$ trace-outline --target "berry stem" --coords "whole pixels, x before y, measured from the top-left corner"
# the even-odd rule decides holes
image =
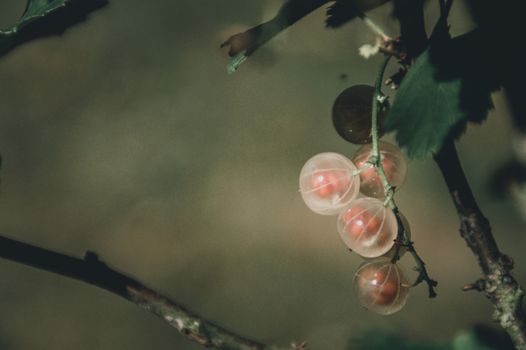
[[[379,144],[378,119],[378,114],[380,99],[382,95],[381,89],[384,73],[391,56],[386,55],[380,67],[375,83],[372,105],[372,125],[371,129],[372,145],[372,153],[369,162],[373,164],[384,188],[384,192],[386,197],[385,205],[392,209],[396,217],[398,225],[398,235],[395,244],[395,253],[392,259],[392,264],[400,259],[400,249],[402,244],[412,256],[417,266],[418,275],[413,285],[414,287],[422,282],[426,282],[428,289],[428,294],[430,298],[436,297],[435,287],[437,286],[437,282],[429,277],[425,264],[414,248],[413,243],[409,238],[400,217],[400,212],[394,198],[395,188],[389,182],[385,173],[381,156]]]
[[[367,163],[363,166],[359,168],[355,171],[352,174],[353,177],[361,174],[361,173],[374,166],[375,165],[369,162],[365,162]]]
[[[383,182],[384,186],[387,181],[383,167],[381,163],[379,147],[378,117],[379,102],[379,98],[381,95],[381,89],[384,73],[391,56],[387,55],[384,59],[380,67],[375,83],[372,105],[372,115],[371,130],[372,144],[373,158],[371,162],[377,169],[379,171],[379,175],[382,177],[380,173],[383,173],[382,184]]]

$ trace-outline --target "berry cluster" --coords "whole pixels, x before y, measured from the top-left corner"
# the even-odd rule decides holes
[[[405,160],[400,150],[395,145],[385,142],[379,142],[379,162],[374,162],[375,156],[371,144],[365,144],[359,149],[351,160],[338,153],[321,153],[309,159],[303,167],[300,173],[299,183],[301,196],[308,207],[314,212],[324,215],[337,215],[337,229],[343,241],[348,248],[365,259],[355,275],[354,282],[356,292],[361,305],[374,312],[385,315],[395,313],[405,305],[409,289],[409,285],[399,266],[395,263],[405,250],[395,243],[401,228],[408,235],[410,229],[406,219],[398,212],[398,218],[388,204],[385,185],[381,178],[377,167],[380,162],[388,183],[393,188],[398,188],[403,184],[407,171]],[[359,85],[355,90],[360,96],[351,93],[354,87],[345,90],[336,101],[333,110],[333,120],[339,134],[349,141],[362,144],[371,140],[369,134],[363,130],[371,127],[370,117],[366,119],[363,115],[371,112],[371,108],[366,109],[372,100],[373,90]]]

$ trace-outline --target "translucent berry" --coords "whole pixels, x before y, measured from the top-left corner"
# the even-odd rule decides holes
[[[397,234],[397,221],[395,216],[391,209],[384,206],[380,200],[373,198],[360,198],[351,202],[340,214],[337,221],[338,231],[345,244],[353,251],[363,257],[368,258],[372,258],[381,256],[385,254],[393,247]]]
[[[405,179],[407,172],[407,166],[403,155],[398,147],[392,144],[385,142],[380,142],[379,145],[382,162],[385,174],[390,185],[397,188],[401,187]],[[360,192],[367,196],[381,199],[385,199],[384,187],[375,167],[371,167],[360,172]],[[372,154],[372,145],[368,144],[358,150],[353,159],[354,162],[359,169],[368,166],[367,163]]]
[[[365,261],[359,268],[354,277],[354,286],[360,304],[371,311],[380,314],[387,315],[392,314],[400,310],[405,304],[407,300],[409,289],[408,283],[403,273],[398,265],[391,263],[389,259],[385,258],[380,258],[373,261]]]
[[[332,111],[333,125],[340,136],[346,140],[354,144],[365,144],[371,142],[371,119],[372,105],[374,90],[373,86],[363,85],[355,85],[344,90],[337,98],[334,103]],[[380,124],[386,111],[381,110],[378,115],[379,125]]]
[[[339,213],[343,207],[353,200],[358,195],[359,189],[359,177],[352,175],[357,169],[353,163],[347,158],[341,154],[328,152],[316,155],[307,161],[301,170],[299,182],[300,190],[303,199],[307,206],[315,212],[324,215],[331,215]]]

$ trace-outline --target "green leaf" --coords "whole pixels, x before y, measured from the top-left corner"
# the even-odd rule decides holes
[[[495,329],[488,326],[479,324],[472,327],[471,329],[459,332],[453,339],[448,341],[440,340],[417,340],[412,337],[386,331],[376,329],[367,331],[351,339],[348,348],[350,350],[513,350],[514,348],[510,339],[504,331],[500,329]]]
[[[515,348],[509,336],[501,329],[495,328],[485,325],[480,324],[474,326],[472,329],[460,332],[454,337],[452,344],[453,350],[512,350]]]
[[[351,350],[453,350],[449,343],[450,342],[438,341],[415,341],[403,336],[399,334],[391,333],[387,331],[371,331],[366,332],[351,340],[348,349]]]
[[[86,19],[87,15],[93,11],[107,5],[107,0],[28,0],[25,11],[19,21],[15,25],[0,31],[0,56],[5,54],[17,46],[23,43],[37,38],[61,34],[68,28]]]
[[[481,52],[483,42],[477,32],[472,32],[466,35],[452,39],[448,38],[439,43],[432,43],[430,47],[419,56],[400,85],[392,107],[384,123],[385,131],[395,131],[399,145],[407,148],[408,155],[412,158],[421,158],[429,152],[437,152],[446,139],[459,137],[465,129],[467,121],[481,122],[486,118],[488,110],[492,107],[490,93],[497,86],[496,79],[489,70],[489,62],[485,61]]]
[[[453,341],[453,350],[494,350],[496,349],[490,346],[487,346],[480,341],[474,332],[462,332],[456,336]]]

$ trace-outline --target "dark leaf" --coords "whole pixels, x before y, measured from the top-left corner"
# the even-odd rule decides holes
[[[287,0],[281,7],[276,15],[269,21],[251,28],[244,32],[233,35],[222,44],[221,47],[229,46],[229,55],[233,57],[244,52],[247,57],[264,44],[282,31],[321,6],[330,1],[328,0]]]
[[[475,31],[453,39],[444,38],[440,41],[432,42],[430,47],[419,56],[401,83],[391,110],[385,121],[386,131],[395,131],[398,143],[407,149],[408,155],[414,158],[423,157],[429,152],[436,152],[446,139],[458,137],[463,131],[468,121],[482,122],[492,106],[490,94],[499,84],[497,77],[493,74],[491,62],[484,58],[484,42],[479,33]]]
[[[351,340],[348,349],[357,350],[510,350],[514,349],[509,337],[505,332],[483,325],[475,325],[471,330],[459,332],[451,341],[434,341],[430,340],[426,341],[416,340],[401,335],[380,330],[369,331]]]
[[[421,54],[427,46],[428,40],[425,28],[424,17],[424,0],[393,0],[393,15],[398,21],[400,25],[400,33],[402,45],[402,49],[411,59]]]
[[[413,341],[398,334],[392,333],[385,331],[380,331],[376,330],[367,332],[351,340],[348,349],[351,350],[453,350],[450,344],[446,342],[432,341],[424,342],[426,341]]]
[[[377,7],[389,1],[390,0],[336,0],[332,5],[327,8],[326,26],[332,28],[336,28],[340,27],[349,21],[372,9]]]
[[[0,30],[0,55],[3,55],[22,43],[38,38],[49,36],[62,34],[67,28],[84,20],[89,13],[106,5],[108,0],[28,0],[24,13],[18,23],[4,30]]]
[[[502,198],[512,194],[515,189],[526,184],[526,166],[519,161],[514,159],[498,166],[491,176],[489,186],[492,195],[498,198]]]
[[[469,332],[465,331],[460,333],[453,339],[453,346],[454,350],[460,349],[465,350],[512,350],[514,347],[508,335],[504,331],[495,329],[491,327],[482,324],[480,325],[475,325]]]
[[[337,1],[328,7],[326,14],[326,26],[332,28],[336,28],[340,27],[357,16],[358,16],[363,12],[357,8],[353,1]]]
[[[526,73],[526,68],[524,64],[524,58],[522,54],[513,53],[513,48],[520,47],[524,40],[524,31],[519,28],[518,24],[522,23],[524,16],[524,2],[512,0],[493,1],[489,0],[467,0],[466,3],[470,13],[480,29],[487,38],[488,46],[487,54],[494,56],[493,63],[494,69],[499,71],[508,100],[514,124],[522,133],[526,133],[526,105],[524,101],[524,85]]]

